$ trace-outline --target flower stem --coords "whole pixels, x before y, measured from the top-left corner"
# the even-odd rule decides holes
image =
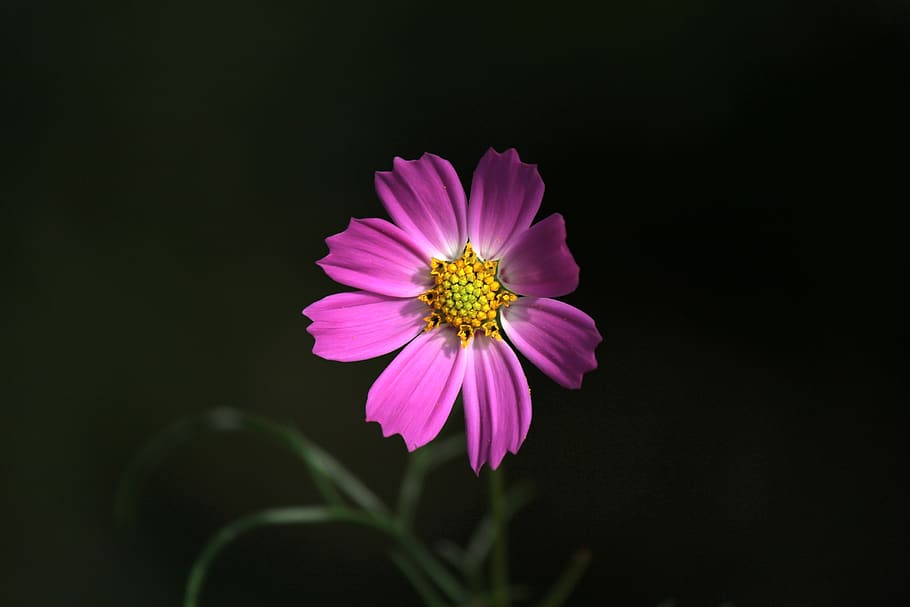
[[[508,557],[506,531],[504,487],[504,475],[503,466],[496,470],[491,470],[489,475],[491,511],[494,527],[494,541],[491,568],[492,594],[492,607],[507,607],[509,603],[508,588]]]

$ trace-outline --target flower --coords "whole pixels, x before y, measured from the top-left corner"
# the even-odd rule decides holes
[[[496,470],[507,452],[516,453],[527,436],[531,420],[530,389],[518,357],[503,336],[534,365],[565,388],[580,388],[583,374],[597,367],[594,349],[602,340],[591,317],[575,307],[551,298],[573,293],[579,282],[579,269],[567,247],[564,217],[555,213],[532,225],[542,201],[544,185],[535,165],[523,163],[513,148],[501,154],[491,148],[481,159],[474,174],[468,203],[456,172],[448,161],[428,153],[413,162],[395,157],[392,171],[375,173],[376,192],[393,222],[378,218],[352,219],[345,231],[325,239],[330,252],[317,262],[334,281],[360,290],[329,295],[302,310],[312,321],[307,330],[315,337],[314,353],[326,359],[349,362],[380,356],[405,346],[374,382],[367,396],[366,421],[380,423],[384,435],[401,434],[410,452],[434,439],[446,421],[460,390],[463,398],[468,456],[475,474],[486,463]]]

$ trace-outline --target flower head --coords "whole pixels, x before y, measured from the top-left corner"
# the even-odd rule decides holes
[[[302,310],[313,321],[307,330],[315,337],[314,353],[329,360],[354,361],[380,356],[405,346],[375,381],[367,397],[366,420],[380,423],[384,435],[401,434],[409,451],[425,445],[438,435],[460,391],[463,398],[469,460],[476,474],[486,462],[495,470],[508,452],[516,453],[527,435],[531,419],[530,388],[517,356],[505,339],[549,377],[567,388],[580,388],[583,374],[597,367],[594,350],[602,339],[592,319],[578,308],[551,298],[569,294],[577,288],[580,271],[567,247],[564,219],[555,213],[532,225],[543,198],[544,185],[535,165],[523,163],[513,148],[501,154],[491,149],[482,158],[474,174],[468,202],[458,176],[448,161],[428,153],[413,162],[395,158],[392,171],[375,173],[376,190],[392,222],[377,218],[352,219],[346,230],[327,239],[329,254],[317,262],[334,281],[360,290],[329,295]]]

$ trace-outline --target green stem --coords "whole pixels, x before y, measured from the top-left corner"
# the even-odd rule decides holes
[[[491,511],[494,528],[494,541],[491,568],[492,594],[492,607],[508,607],[509,602],[508,583],[508,560],[506,530],[506,520],[504,492],[504,475],[503,467],[489,472]]]

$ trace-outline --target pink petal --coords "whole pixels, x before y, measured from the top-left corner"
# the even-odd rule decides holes
[[[425,256],[448,260],[455,259],[462,254],[466,241],[465,195],[463,187],[454,169],[448,161],[427,152],[419,160],[407,161],[397,157],[393,160],[393,170],[389,172],[376,172],[375,185],[377,193],[394,222],[408,233],[420,247]]]
[[[348,286],[394,297],[415,297],[431,287],[430,260],[404,231],[387,221],[375,218],[351,220],[347,229],[326,239],[330,253],[317,262],[333,280]]]
[[[487,462],[493,470],[498,467],[507,451],[516,453],[527,435],[531,420],[531,400],[528,382],[518,359],[511,347],[503,341],[476,335],[468,349],[463,388],[463,397],[469,459],[475,474]]]
[[[499,265],[499,271],[502,282],[510,291],[523,295],[555,297],[571,293],[577,288],[579,280],[579,269],[566,243],[566,229],[563,217],[558,214],[553,214],[534,225],[516,238],[515,242],[504,255]]]
[[[540,207],[544,191],[544,185],[535,165],[521,162],[516,150],[510,149],[500,154],[491,148],[481,159],[474,173],[468,209],[468,236],[474,249],[482,259],[499,259],[511,244],[512,239],[527,230]]]
[[[394,298],[367,292],[360,291],[340,293],[328,296],[303,309],[303,313],[313,321],[306,330],[315,338],[313,353],[325,359],[346,362],[363,360],[386,354],[403,346],[417,335],[423,328],[422,318],[427,312],[427,305],[414,298]]]
[[[602,340],[591,317],[573,306],[553,299],[523,296],[502,311],[501,318],[503,329],[516,348],[542,371],[565,388],[580,388],[583,374],[598,367],[593,350]]]
[[[401,434],[409,451],[424,445],[436,437],[448,417],[461,386],[465,368],[465,351],[453,328],[446,326],[418,336],[402,350],[377,379],[369,391],[366,408],[366,421],[380,423],[384,435]]]

